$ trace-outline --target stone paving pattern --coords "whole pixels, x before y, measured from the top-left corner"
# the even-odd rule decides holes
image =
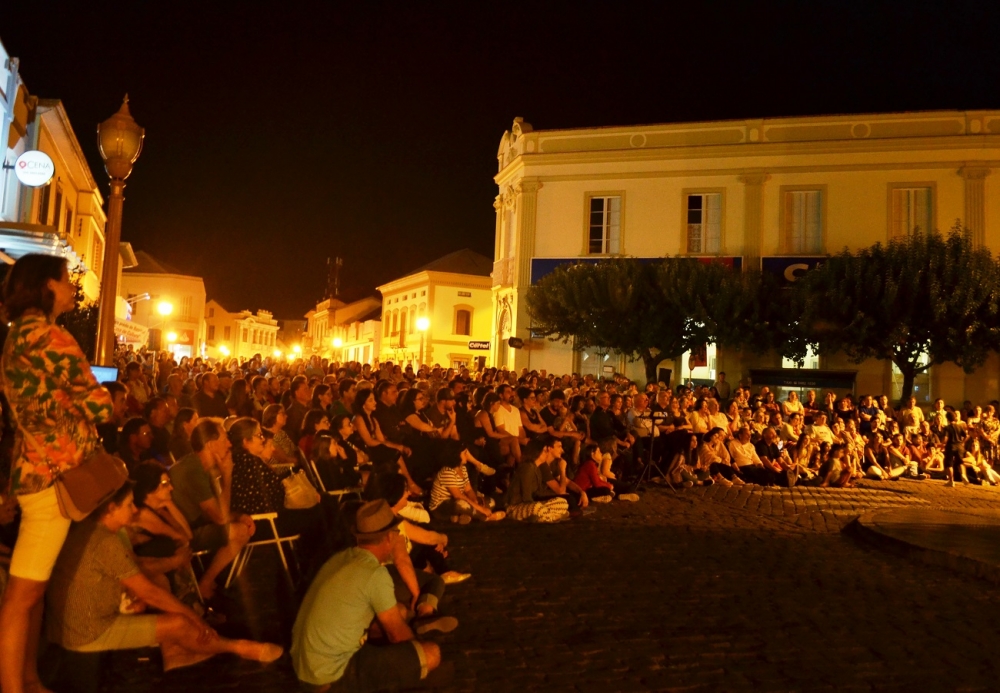
[[[474,573],[472,580],[448,589],[442,610],[460,618],[460,629],[439,639],[446,659],[455,663],[456,676],[448,691],[892,691],[997,690],[1000,686],[996,647],[1000,640],[1000,596],[990,583],[875,548],[840,531],[866,510],[895,507],[997,508],[1000,491],[975,487],[944,488],[940,482],[865,483],[860,489],[697,488],[677,492],[651,487],[639,503],[602,505],[594,516],[550,526],[502,524],[450,528],[453,566]],[[294,691],[296,686],[287,658],[266,668],[225,656],[183,671],[160,675],[158,657],[146,650],[143,662],[128,652],[114,655],[104,690],[137,693],[145,691]],[[247,604],[245,621],[227,627],[260,638],[282,640],[294,616],[294,605],[276,575],[277,560],[259,551],[235,595]]]

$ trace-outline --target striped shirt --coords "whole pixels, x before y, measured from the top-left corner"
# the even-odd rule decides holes
[[[434,510],[446,501],[452,498],[451,488],[464,489],[469,482],[469,478],[464,465],[461,464],[454,468],[444,467],[440,469],[435,478],[431,489],[430,510]]]

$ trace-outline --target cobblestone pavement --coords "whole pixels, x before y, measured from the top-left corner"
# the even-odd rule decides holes
[[[998,690],[1000,673],[994,648],[1000,640],[1000,596],[991,584],[874,549],[840,530],[863,511],[883,507],[990,507],[1000,499],[993,489],[943,487],[939,482],[869,483],[858,489],[694,489],[678,492],[651,487],[639,503],[602,505],[594,516],[557,525],[480,524],[450,529],[454,568],[473,572],[473,579],[449,589],[442,610],[460,617],[460,629],[439,639],[446,659],[455,663],[454,691],[739,691]],[[158,673],[158,657],[137,663],[134,655],[116,654],[104,689],[127,692],[212,690],[291,691],[295,685],[287,659],[265,668],[226,657],[164,676]],[[237,594],[247,618],[229,627],[260,638],[281,640],[295,612],[286,591],[265,577],[275,575],[276,560],[258,551]]]

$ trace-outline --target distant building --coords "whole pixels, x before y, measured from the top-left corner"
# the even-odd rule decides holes
[[[205,307],[205,323],[206,327],[205,340],[205,353],[207,357],[216,358],[236,357],[242,359],[249,359],[258,354],[263,357],[274,356],[274,352],[278,350],[278,323],[269,311],[259,309],[255,315],[246,309],[238,313],[228,312],[217,300],[209,300]]]
[[[317,304],[316,308],[306,314],[308,342],[311,352],[338,362],[353,361],[372,364],[378,355],[381,342],[381,299],[375,295],[349,303],[336,299],[327,299]]]
[[[489,365],[489,353],[493,322],[490,272],[494,263],[488,258],[467,248],[450,254],[415,270],[403,277],[378,287],[382,295],[382,336],[379,360],[416,366],[420,363],[449,367]],[[425,333],[418,329],[421,317],[428,321]]]
[[[309,342],[309,336],[307,331],[308,323],[307,319],[297,318],[290,319],[278,319],[277,348],[286,356],[292,355],[293,359],[295,355],[303,353],[303,342]],[[298,352],[295,351],[295,347],[298,347]]]
[[[156,259],[144,251],[135,251],[137,265],[124,271],[122,275],[122,292],[132,307],[132,322],[148,329],[148,347],[155,350],[171,350],[177,358],[202,356],[205,338],[204,315],[206,300],[204,283],[201,277],[191,276]]]
[[[626,363],[622,357],[546,340],[532,340],[524,296],[529,286],[561,263],[615,257],[660,258],[667,255],[718,259],[739,266],[773,272],[790,281],[829,254],[846,248],[857,249],[920,229],[949,229],[958,218],[971,230],[974,242],[1000,254],[1000,197],[994,168],[1000,160],[1000,111],[941,111],[937,112],[781,118],[538,131],[518,117],[501,139],[498,155],[495,262],[493,272],[495,320],[491,335],[495,365],[600,375],[615,370],[643,380],[642,363]],[[789,389],[801,389],[807,371],[796,369],[778,353],[759,357],[708,345],[704,357],[689,361],[689,354],[660,363],[674,375],[709,383],[723,370],[731,382],[751,378],[751,371],[775,370],[769,383],[755,376],[755,385],[768,384],[781,396]],[[1000,384],[1000,356],[993,354],[978,372],[966,375],[955,364],[940,364],[917,378],[915,396],[924,401],[939,397],[953,403],[994,400]],[[821,372],[857,371],[856,381],[824,385],[818,377],[816,388],[898,395],[902,377],[887,361],[871,361],[855,366],[839,355],[809,356],[806,366]],[[510,336],[524,340],[524,349],[508,348]]]

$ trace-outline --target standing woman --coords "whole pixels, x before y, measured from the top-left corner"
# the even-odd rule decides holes
[[[74,469],[96,449],[100,440],[95,425],[111,420],[113,409],[111,394],[98,384],[81,349],[69,332],[54,323],[57,317],[75,307],[75,287],[70,282],[65,260],[54,256],[29,254],[19,259],[11,269],[3,288],[3,305],[11,327],[2,352],[3,388],[18,425],[12,470],[11,493],[17,496],[23,515],[10,566],[10,579],[0,605],[0,691],[11,693],[41,689],[36,664],[45,590],[57,557],[70,529],[70,521],[61,515],[54,486],[53,470]],[[24,440],[25,434],[34,438],[34,445]]]

